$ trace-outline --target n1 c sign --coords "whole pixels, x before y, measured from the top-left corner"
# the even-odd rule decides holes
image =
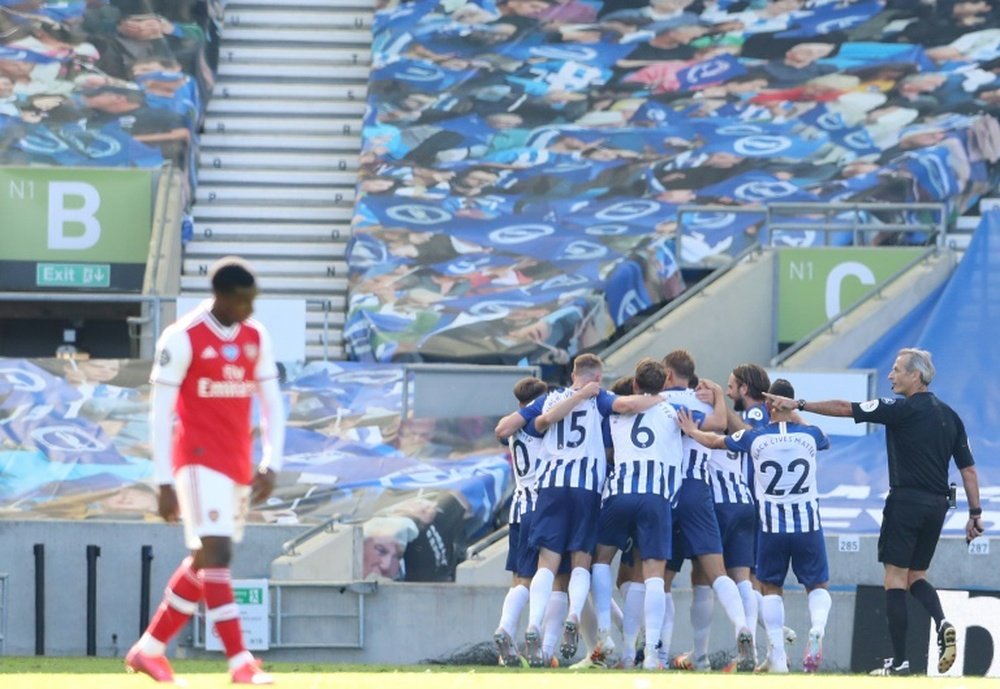
[[[852,247],[843,248],[816,247],[812,248],[781,248],[778,261],[779,279],[778,341],[784,343],[794,343],[860,300],[871,290],[918,257],[924,250],[920,248]]]
[[[0,235],[0,288],[20,290],[66,288],[135,290],[140,288],[149,247],[152,213],[152,177],[150,171],[67,168],[0,167],[0,212],[4,230]],[[92,280],[75,277],[108,270],[107,279]],[[70,279],[49,279],[53,273],[51,266],[62,266],[61,274]]]

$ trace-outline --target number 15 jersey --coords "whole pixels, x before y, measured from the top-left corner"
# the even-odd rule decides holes
[[[733,451],[746,452],[753,462],[755,487],[762,529],[765,533],[796,533],[817,531],[821,528],[816,477],[816,452],[829,448],[830,443],[826,435],[815,426],[783,422],[775,422],[764,426],[739,431],[726,438],[726,446]]]
[[[543,449],[545,460],[538,483],[538,488],[571,487],[600,493],[603,489],[607,471],[607,464],[602,425],[604,417],[611,415],[615,395],[602,390],[597,396],[580,402],[568,415],[548,428],[544,434]],[[573,394],[574,390],[567,388],[552,392],[519,411],[528,423],[539,415]]]

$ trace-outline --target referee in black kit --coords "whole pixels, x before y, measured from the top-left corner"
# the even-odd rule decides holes
[[[816,402],[769,396],[781,409],[796,409],[829,416],[852,417],[858,423],[871,422],[885,425],[890,489],[886,502],[878,545],[878,560],[884,564],[888,624],[894,657],[886,659],[883,667],[872,671],[872,675],[906,675],[910,673],[906,652],[907,612],[905,594],[907,589],[928,610],[937,627],[938,671],[943,673],[950,669],[956,659],[956,629],[945,618],[937,591],[925,577],[939,539],[949,505],[948,463],[952,456],[960,470],[969,507],[966,537],[968,542],[984,532],[977,475],[964,424],[955,411],[928,390],[935,373],[930,353],[924,350],[907,348],[899,351],[888,377],[894,392],[903,398],[884,398],[858,403],[835,400]]]

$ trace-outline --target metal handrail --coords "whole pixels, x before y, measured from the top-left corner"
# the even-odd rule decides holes
[[[281,555],[286,556],[297,555],[296,549],[298,546],[325,531],[332,532],[334,526],[345,522],[339,514],[326,520],[318,524],[283,543],[281,549]]]
[[[474,544],[468,547],[466,551],[466,560],[476,559],[485,549],[508,536],[510,529],[510,525],[505,525],[485,536]]]
[[[5,655],[7,632],[7,623],[9,604],[8,586],[9,576],[7,573],[0,573],[0,657]]]
[[[605,360],[650,328],[660,320],[679,308],[695,297],[701,294],[703,290],[718,280],[729,271],[731,267],[737,264],[754,253],[762,253],[763,249],[759,243],[754,243],[735,256],[726,264],[717,268],[711,273],[690,288],[686,289],[683,293],[646,318],[643,322],[601,351],[598,356]]]
[[[771,359],[770,366],[778,366],[813,341],[816,337],[833,328],[837,322],[842,320],[870,301],[881,296],[883,291],[901,278],[913,268],[940,253],[940,247],[935,245],[931,247],[915,259],[904,266],[880,284],[875,286],[860,299],[846,309],[840,312],[806,335],[793,345]]]

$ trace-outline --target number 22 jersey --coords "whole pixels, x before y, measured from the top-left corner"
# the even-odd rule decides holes
[[[830,444],[826,435],[815,426],[783,422],[775,422],[764,426],[738,431],[725,439],[728,449],[747,453],[753,463],[755,487],[762,530],[767,533],[796,533],[816,531],[821,528],[816,477],[817,452],[828,448]]]

